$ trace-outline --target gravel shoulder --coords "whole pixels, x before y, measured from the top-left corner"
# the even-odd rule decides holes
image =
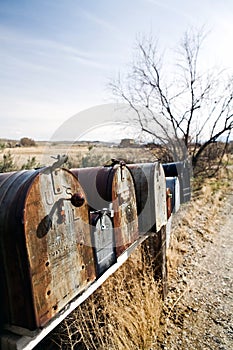
[[[207,234],[205,231],[207,225],[211,225],[211,217],[208,217],[208,208],[211,210],[210,204],[200,211],[196,218],[195,233],[192,227],[188,231],[187,246],[182,265],[178,267],[176,279],[170,281],[169,292],[164,307],[164,315],[161,321],[161,325],[163,330],[159,340],[161,349],[174,350],[188,349],[201,350],[209,349],[216,350],[228,350],[233,349],[233,232],[233,195],[232,191],[226,195],[218,216],[213,219],[212,226],[212,232]]]

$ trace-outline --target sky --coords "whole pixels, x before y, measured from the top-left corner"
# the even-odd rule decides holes
[[[185,31],[191,27],[198,28],[204,26],[209,33],[205,43],[203,64],[233,69],[233,48],[232,44],[233,24],[233,0],[223,0],[110,0],[0,0],[0,138],[17,139],[28,137],[38,140],[50,140],[56,135],[62,137],[63,126],[76,115],[78,122],[75,126],[77,139],[99,125],[111,123],[111,118],[106,118],[96,112],[95,106],[105,105],[113,102],[113,96],[108,86],[109,82],[117,77],[118,73],[127,71],[132,57],[137,35],[152,35],[157,38],[162,48],[170,50],[176,47]],[[101,134],[106,138],[112,126]],[[122,133],[122,138],[129,134],[127,130]],[[91,114],[86,113],[87,109]]]

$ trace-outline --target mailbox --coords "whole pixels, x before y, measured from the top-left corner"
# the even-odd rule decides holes
[[[146,233],[150,231],[155,232],[159,232],[162,227],[166,225],[167,219],[166,189],[166,184],[165,177],[162,165],[158,162],[153,163],[135,164],[128,165],[133,177],[136,189],[136,194],[138,211],[138,215],[139,227],[140,233]]]
[[[86,192],[88,203],[92,211],[102,211],[103,209],[107,210],[112,218],[114,229],[114,240],[116,256],[118,257],[134,242],[138,239],[139,235],[138,228],[137,211],[136,198],[133,178],[129,170],[123,162],[119,162],[119,164],[114,163],[110,166],[76,169],[71,170],[77,177],[80,183]]]
[[[172,213],[176,213],[179,209],[180,205],[180,185],[179,178],[177,177],[167,177],[166,180],[166,185],[168,189],[169,187],[171,194],[171,199],[172,207],[171,209]]]
[[[42,327],[58,313],[70,301],[95,280],[96,277],[88,213],[88,205],[83,190],[75,176],[68,170],[51,166],[37,170],[23,171],[6,174],[0,174],[0,250],[1,302],[2,323],[5,328],[14,326],[14,331],[24,328],[30,331]]]
[[[163,167],[165,174],[166,177],[177,177],[179,178],[180,186],[180,202],[181,204],[186,202],[190,200],[191,196],[190,175],[190,166],[187,162],[183,161],[185,162],[179,162],[169,163],[163,164]]]

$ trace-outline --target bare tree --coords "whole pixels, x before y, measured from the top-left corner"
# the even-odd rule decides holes
[[[233,76],[228,76],[225,70],[218,71],[214,69],[203,69],[200,60],[200,52],[206,36],[202,29],[196,32],[191,30],[184,35],[176,51],[175,65],[171,70],[169,64],[165,64],[165,58],[159,55],[158,44],[151,37],[138,40],[134,60],[127,75],[124,79],[120,77],[110,85],[114,95],[127,103],[136,113],[136,120],[143,132],[153,136],[155,141],[168,147],[175,160],[183,160],[189,158],[196,173],[200,170],[201,159],[209,164],[208,154],[218,140],[223,140],[226,145],[233,128]],[[222,159],[226,147],[221,147],[221,151],[218,151],[218,163]],[[216,162],[211,165],[211,169],[217,170]]]

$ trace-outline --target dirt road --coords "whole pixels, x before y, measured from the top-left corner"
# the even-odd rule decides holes
[[[160,343],[161,349],[174,350],[210,350],[229,350],[233,349],[233,193],[228,193],[226,200],[217,221],[214,222],[215,230],[210,236],[203,235],[203,230],[199,230],[199,239],[190,230],[189,246],[187,252],[184,257],[183,265],[178,268],[178,277],[170,287],[168,296],[165,307],[165,314],[163,322],[164,332]]]

